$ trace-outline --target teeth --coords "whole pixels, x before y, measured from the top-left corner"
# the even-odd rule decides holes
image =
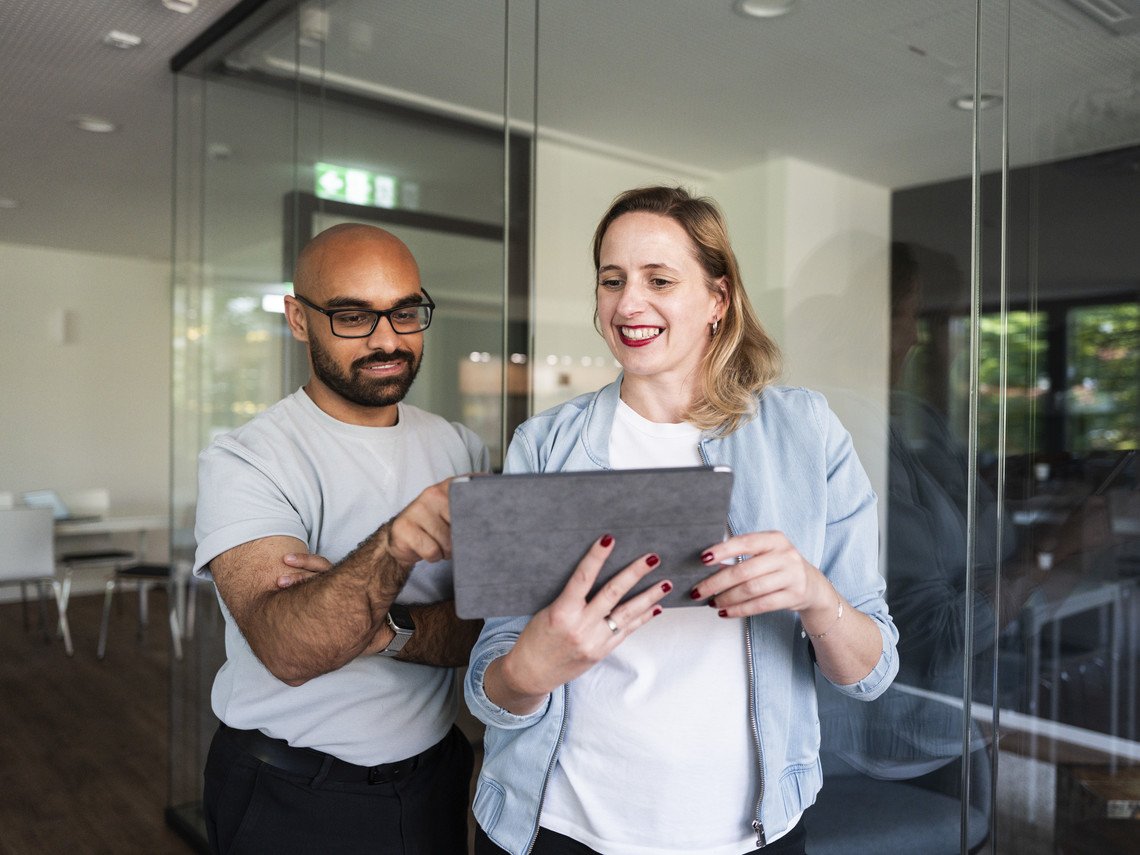
[[[657,336],[662,332],[661,328],[647,327],[640,327],[636,328],[626,327],[620,327],[621,333],[625,338],[635,340],[646,340]]]

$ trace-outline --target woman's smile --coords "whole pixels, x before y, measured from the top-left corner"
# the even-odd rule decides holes
[[[664,332],[664,328],[656,326],[629,326],[623,325],[618,327],[620,338],[623,344],[630,347],[641,347],[649,344]]]

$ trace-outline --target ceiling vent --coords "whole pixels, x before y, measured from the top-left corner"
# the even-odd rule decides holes
[[[1122,35],[1140,31],[1140,0],[1067,0],[1068,3],[1115,34]]]

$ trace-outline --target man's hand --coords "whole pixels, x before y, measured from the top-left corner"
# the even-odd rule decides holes
[[[451,479],[447,479],[426,489],[391,521],[388,538],[389,553],[401,566],[410,567],[420,560],[431,562],[451,557],[451,535],[448,487]]]
[[[332,569],[333,564],[324,557],[311,553],[287,553],[282,558],[282,562],[296,572],[284,573],[277,578],[277,588],[288,588],[295,584],[301,583],[313,578],[318,574]]]

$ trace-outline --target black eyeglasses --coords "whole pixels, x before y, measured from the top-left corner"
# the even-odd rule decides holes
[[[388,310],[372,310],[359,308],[337,309],[326,309],[316,305],[298,294],[293,297],[306,306],[328,316],[332,335],[344,338],[365,338],[373,333],[381,318],[386,317],[394,332],[401,335],[413,334],[424,331],[429,327],[435,305],[426,291],[422,289],[424,302],[396,307]]]

